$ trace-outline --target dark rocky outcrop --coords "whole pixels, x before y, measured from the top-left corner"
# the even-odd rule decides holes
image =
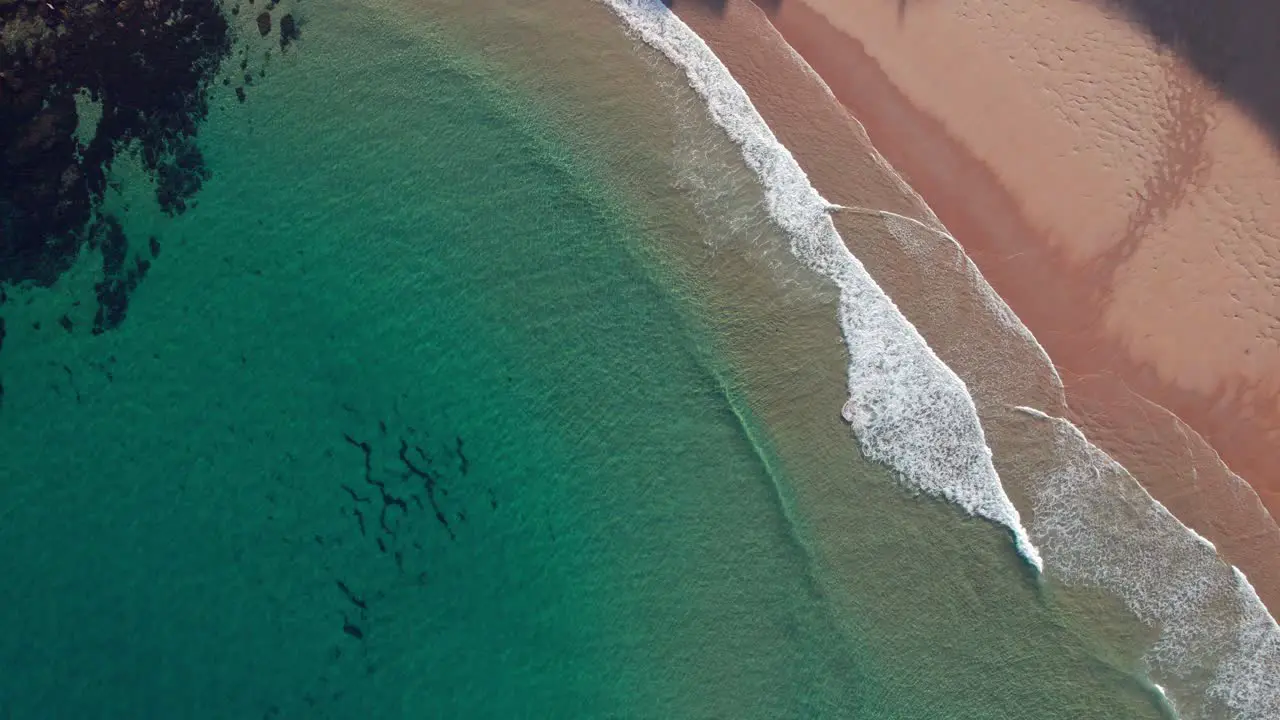
[[[179,213],[208,176],[194,141],[207,109],[206,91],[224,57],[230,52],[231,34],[218,0],[50,0],[39,2],[0,2],[0,254],[0,283],[30,281],[48,285],[65,270],[92,233],[90,223],[106,189],[108,173],[118,151],[130,144],[140,149],[143,163],[157,180],[157,199],[166,212]],[[78,138],[77,92],[101,109],[93,134]]]
[[[203,156],[198,147],[193,141],[188,140],[175,149],[171,157],[155,168],[156,190],[157,201],[164,212],[171,215],[183,212],[187,209],[187,200],[196,194],[210,174],[205,166]]]
[[[299,38],[300,33],[297,21],[292,14],[287,14],[281,17],[279,25],[280,46],[283,52],[291,43]]]
[[[150,261],[137,256],[131,265],[127,262],[129,243],[119,223],[114,217],[107,215],[97,222],[92,229],[90,245],[100,249],[103,259],[103,280],[94,285],[98,305],[92,331],[95,335],[117,328],[125,319],[131,295],[150,268]]]

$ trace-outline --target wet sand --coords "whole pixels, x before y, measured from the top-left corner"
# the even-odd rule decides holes
[[[1014,501],[1027,513],[1017,476],[1035,465],[1017,460],[1043,443],[1010,408],[1022,404],[1071,419],[1184,522],[1215,543],[1223,556],[1244,571],[1270,609],[1280,608],[1280,533],[1263,504],[1280,511],[1280,477],[1272,448],[1280,445],[1280,210],[1265,201],[1280,192],[1280,160],[1266,136],[1193,73],[1122,20],[1084,4],[1053,1],[1020,11],[991,1],[944,5],[832,0],[759,2],[771,15],[745,0],[723,3],[677,0],[673,8],[721,57],[819,189],[833,203],[898,213],[952,233],[989,282],[1042,343],[1063,381],[1060,389],[1043,357],[1003,326],[976,273],[946,236],[926,231],[894,234],[876,217],[843,212],[836,221],[851,248],[975,395],[1000,472]],[[878,150],[923,198],[902,184],[874,151]]]

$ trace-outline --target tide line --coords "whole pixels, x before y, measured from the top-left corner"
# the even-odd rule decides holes
[[[633,35],[660,52],[684,71],[690,85],[703,99],[714,122],[726,130],[765,189],[769,214],[788,236],[793,254],[814,270],[831,279],[841,289],[840,324],[851,356],[847,371],[849,397],[844,412],[865,455],[895,471],[906,486],[948,500],[973,515],[999,523],[1011,531],[1018,553],[1039,572],[1043,561],[997,476],[973,400],[960,378],[943,363],[845,245],[828,213],[837,207],[820,196],[790,152],[774,136],[741,87],[702,39],[658,0],[603,0],[623,21]]]

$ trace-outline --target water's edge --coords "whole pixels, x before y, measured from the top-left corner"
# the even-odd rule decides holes
[[[1023,558],[1039,571],[1042,567],[1040,556],[997,477],[973,401],[960,380],[937,356],[845,245],[828,214],[838,208],[820,197],[788,150],[777,141],[742,89],[703,41],[658,0],[606,0],[637,36],[683,68],[694,90],[707,102],[711,116],[742,149],[743,157],[765,186],[769,213],[790,237],[793,253],[814,271],[832,280],[841,290],[841,325],[849,352],[849,399],[843,415],[853,428],[865,455],[896,470],[907,485],[955,503],[970,513],[1008,527]],[[920,407],[934,409],[922,416]]]
[[[1120,598],[1139,619],[1162,628],[1160,641],[1145,656],[1153,688],[1164,695],[1162,684],[1174,685],[1173,700],[1188,718],[1220,706],[1232,718],[1280,717],[1280,712],[1280,645],[1280,630],[1240,571],[1219,559],[1209,546],[1147,494],[1127,472],[1065,420],[1049,417],[1062,441],[1057,464],[1034,498],[1036,519],[1028,532],[996,473],[973,399],[962,381],[938,356],[847,248],[829,216],[838,209],[820,196],[789,151],[776,139],[742,88],[701,39],[658,0],[602,0],[620,17],[634,37],[655,48],[683,70],[692,88],[703,98],[714,121],[728,132],[765,188],[770,216],[788,233],[794,255],[841,287],[840,321],[850,356],[845,419],[851,424],[865,455],[894,469],[904,483],[1008,528],[1021,555],[1030,564],[1072,583],[1098,587]],[[1138,558],[1141,542],[1103,544],[1114,539],[1085,498],[1063,496],[1062,486],[1080,490],[1105,478],[1113,484],[1095,490],[1146,504],[1161,551],[1177,550],[1178,573],[1137,583],[1130,572],[1081,572],[1081,549],[1055,541],[1055,532],[1068,524],[1117,571]],[[1044,349],[973,268],[991,309],[1015,335],[1047,360]],[[1220,615],[1224,594],[1232,606],[1225,626]],[[892,223],[910,220],[868,208]]]

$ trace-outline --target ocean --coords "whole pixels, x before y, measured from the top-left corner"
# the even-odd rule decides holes
[[[285,0],[262,8],[235,6],[232,50],[211,86],[197,139],[208,173],[181,213],[164,213],[145,162],[127,152],[115,161],[100,211],[119,220],[138,277],[120,321],[100,332],[94,302],[109,246],[87,248],[53,284],[8,287],[0,368],[0,544],[6,549],[0,717],[354,718],[358,717],[1161,718],[1174,712],[1149,678],[1144,652],[1156,639],[1115,594],[1075,595],[1053,576],[1057,545],[1044,554],[995,474],[971,397],[839,241],[822,201],[742,104],[655,3],[549,0],[527,3]],[[286,48],[277,31],[285,14],[298,23]]]

